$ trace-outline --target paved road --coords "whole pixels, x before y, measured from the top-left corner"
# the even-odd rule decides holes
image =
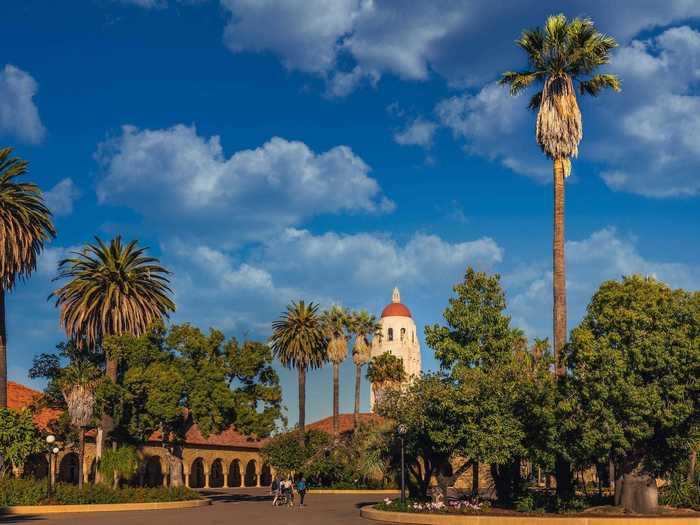
[[[11,523],[34,525],[216,525],[366,525],[372,523],[360,517],[359,508],[363,505],[380,501],[384,496],[362,495],[307,495],[307,507],[272,508],[267,489],[256,489],[234,489],[226,491],[208,491],[204,493],[213,500],[213,504],[207,507],[190,509],[152,511],[46,515],[42,516],[16,516],[0,517],[0,524]]]

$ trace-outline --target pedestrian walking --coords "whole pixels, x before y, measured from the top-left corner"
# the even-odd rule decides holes
[[[275,477],[272,482],[271,487],[271,493],[273,497],[272,505],[275,506],[279,497],[281,492],[280,487],[280,480],[278,476],[275,476]]]
[[[303,475],[301,475],[298,480],[296,486],[300,499],[300,507],[305,506],[304,501],[305,496],[307,488],[305,479]]]

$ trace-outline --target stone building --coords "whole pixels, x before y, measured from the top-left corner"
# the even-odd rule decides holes
[[[413,377],[418,377],[421,372],[421,359],[420,344],[415,323],[409,309],[401,301],[400,293],[398,288],[394,288],[392,295],[392,302],[383,309],[380,320],[381,326],[381,335],[372,346],[371,357],[376,357],[386,352],[390,353],[402,359],[408,382]],[[374,391],[370,388],[370,406],[374,407]]]
[[[246,436],[231,428],[219,433],[204,437],[196,424],[192,424],[187,431],[183,452],[183,476],[186,486],[193,488],[242,487],[267,486],[271,483],[273,473],[269,466],[262,464],[260,450],[266,441]],[[138,452],[141,459],[139,472],[128,483],[135,485],[149,486],[168,485],[167,452],[158,433],[154,433]],[[58,482],[77,483],[80,471],[77,444],[60,443],[54,467],[54,477]],[[29,408],[41,394],[20,384],[10,381],[8,385],[8,407],[15,409]],[[36,454],[29,458],[22,474],[26,476],[45,477],[48,472],[48,462],[45,454]],[[85,466],[83,470],[86,482],[95,481],[95,448],[94,435],[89,433],[86,440]],[[34,421],[46,433],[51,422],[61,414],[58,410],[44,409],[35,414]]]

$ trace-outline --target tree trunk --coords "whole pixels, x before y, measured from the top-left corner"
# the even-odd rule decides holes
[[[656,483],[656,479],[644,470],[638,457],[634,457],[625,461],[621,495],[621,502],[626,512],[641,513],[655,513],[658,509],[658,492]]]
[[[339,368],[340,364],[337,362],[332,362],[333,376],[333,434],[336,438],[339,433]]]
[[[473,461],[472,466],[472,497],[479,497],[479,461]]]
[[[299,411],[298,426],[302,433],[302,439],[304,439],[305,433],[305,402],[306,398],[305,394],[306,388],[306,370],[304,367],[300,367],[298,371],[298,393]]]
[[[355,429],[358,427],[359,423],[360,401],[361,397],[361,381],[362,365],[356,365],[355,376],[355,400],[353,418],[353,428]]]
[[[102,455],[105,449],[108,436],[114,429],[114,420],[104,409],[97,432],[96,441],[95,461],[96,467],[96,483],[102,482],[102,476],[99,470],[99,465],[101,461]],[[118,363],[116,359],[110,359],[107,355],[106,364],[106,377],[117,385],[118,377]]]
[[[183,486],[183,461],[181,457],[181,450],[179,446],[173,445],[172,447],[167,449],[168,468],[170,480],[170,487],[179,487]]]
[[[689,466],[687,475],[687,479],[688,483],[694,483],[695,477],[695,473],[697,462],[697,449],[693,448],[689,456]]]
[[[0,286],[0,408],[7,408],[7,359],[6,336],[5,303],[5,290]]]
[[[556,493],[559,498],[563,500],[567,500],[573,495],[572,486],[571,465],[565,458],[559,455],[555,459],[555,471],[557,485],[556,488]]]
[[[565,182],[564,159],[555,159],[554,164],[554,225],[553,248],[553,333],[556,377],[564,376],[564,369],[561,352],[567,337],[566,285],[565,260],[565,223],[564,219],[565,207]]]
[[[85,448],[85,429],[81,427],[79,430],[79,456],[78,460],[79,464],[78,475],[78,487],[82,490],[84,483],[84,470]]]

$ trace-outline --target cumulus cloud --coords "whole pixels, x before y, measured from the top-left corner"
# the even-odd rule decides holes
[[[566,243],[567,271],[567,299],[569,314],[569,330],[576,326],[585,313],[585,309],[593,294],[603,281],[634,274],[652,276],[673,287],[694,290],[700,289],[700,268],[690,265],[647,258],[641,254],[636,239],[622,236],[616,229],[609,227],[595,232],[583,240],[571,241]],[[551,336],[551,326],[552,292],[551,262],[547,261],[533,262],[505,274],[504,283],[508,292],[508,304],[515,323],[527,331],[530,336]]]
[[[179,241],[164,245],[163,258],[176,275],[174,285],[179,307],[178,316],[190,317],[203,324],[225,325],[235,322],[231,312],[238,312],[236,328],[254,331],[262,336],[267,335],[270,323],[289,301],[303,298],[327,305],[334,303],[377,310],[387,302],[391,289],[398,284],[408,296],[413,297],[413,304],[430,303],[447,296],[453,283],[458,281],[468,265],[490,270],[503,259],[503,250],[493,239],[487,238],[451,243],[434,235],[416,233],[403,244],[389,236],[375,233],[343,234],[332,232],[316,235],[306,230],[290,228],[265,242],[242,259],[238,251],[227,251],[207,245],[192,246]]]
[[[80,195],[80,191],[71,178],[65,178],[58,183],[50,190],[44,194],[45,200],[47,205],[53,214],[57,216],[70,215],[73,211],[73,206],[74,202]]]
[[[426,148],[432,146],[433,139],[437,126],[434,122],[429,121],[419,117],[402,130],[394,134],[394,140],[401,145],[414,145]]]
[[[501,3],[476,2],[472,0],[450,0],[404,3],[376,0],[311,0],[303,3],[292,0],[262,1],[240,0],[221,0],[222,5],[231,15],[223,38],[232,51],[270,52],[279,57],[285,67],[319,75],[333,83],[337,75],[345,87],[335,93],[345,95],[365,77],[376,79],[386,74],[393,74],[408,80],[426,80],[433,70],[454,85],[478,86],[492,79],[498,72],[516,66],[520,56],[512,42],[523,28],[540,24],[550,14],[561,10],[561,2],[549,0],[526,4],[521,2]],[[617,2],[614,10],[607,2],[575,0],[566,4],[566,13],[572,16],[583,14],[590,16],[606,31],[625,41],[642,30],[669,25],[675,21],[700,15],[700,5],[682,0],[662,2],[628,0]]]
[[[0,135],[5,134],[15,137],[22,141],[33,144],[40,143],[45,134],[45,129],[40,119],[38,110],[33,100],[38,91],[38,83],[30,74],[12,65],[7,64],[0,72]]]
[[[140,130],[131,126],[125,126],[121,135],[101,145],[98,151],[98,158],[104,166],[104,173],[98,185],[98,199],[103,203],[126,205],[136,210],[149,220],[179,231],[183,222],[187,219],[189,231],[196,235],[228,237],[242,239],[256,239],[320,214],[345,212],[382,213],[393,210],[394,204],[382,192],[376,180],[369,176],[370,167],[347,146],[338,146],[322,153],[316,153],[303,143],[275,137],[256,149],[238,151],[229,157],[225,156],[218,136],[207,138],[198,135],[194,127],[179,125],[159,130]]]

